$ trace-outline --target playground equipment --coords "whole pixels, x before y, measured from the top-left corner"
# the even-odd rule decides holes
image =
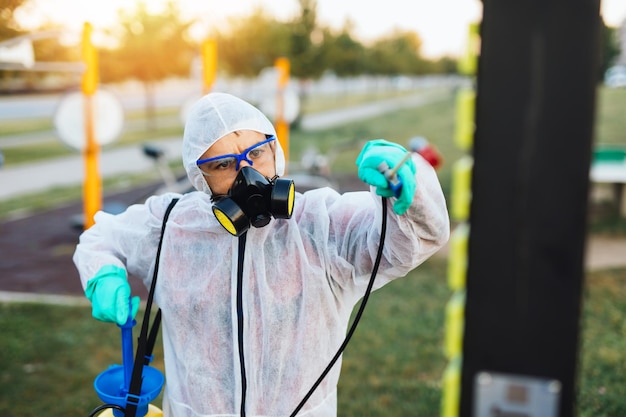
[[[102,183],[98,168],[98,162],[101,143],[99,133],[95,127],[98,117],[102,117],[106,114],[113,115],[113,119],[103,120],[100,126],[114,127],[105,136],[110,133],[109,141],[115,140],[121,129],[120,109],[116,108],[117,104],[108,100],[108,96],[97,95],[99,77],[97,52],[91,38],[93,27],[89,22],[84,22],[81,43],[81,63],[64,62],[36,62],[32,41],[39,39],[53,38],[62,35],[62,31],[54,30],[20,36],[0,43],[0,69],[7,69],[19,71],[45,71],[78,72],[82,74],[81,91],[78,97],[74,96],[64,103],[60,119],[55,119],[56,128],[60,130],[62,140],[72,147],[79,147],[84,157],[85,177],[83,185],[84,224],[86,228],[93,224],[93,216],[102,206]],[[107,112],[96,112],[96,100],[112,103]],[[80,115],[83,123],[75,123],[75,114]]]

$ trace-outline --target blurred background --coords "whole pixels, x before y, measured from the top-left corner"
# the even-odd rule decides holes
[[[448,201],[452,193],[453,163],[466,153],[454,143],[457,93],[474,85],[474,77],[462,69],[471,46],[471,27],[481,20],[481,2],[472,0],[362,2],[353,0],[199,1],[158,1],[0,0],[0,329],[0,413],[24,417],[48,414],[85,415],[101,403],[93,391],[93,378],[110,364],[120,362],[118,329],[92,319],[70,257],[83,227],[84,157],[68,140],[67,125],[82,127],[82,113],[71,102],[80,91],[84,68],[82,44],[86,21],[92,26],[91,39],[98,53],[98,91],[108,93],[97,117],[108,139],[101,146],[99,160],[104,210],[116,213],[154,193],[189,189],[179,158],[186,108],[207,91],[227,91],[250,101],[274,117],[277,93],[283,87],[288,110],[289,173],[301,191],[318,186],[331,186],[342,192],[365,188],[355,175],[354,160],[365,140],[384,137],[407,146],[426,143]],[[372,299],[358,332],[346,351],[339,397],[340,415],[365,416],[402,415],[439,416],[443,371],[444,307],[451,294],[445,284],[447,247],[403,281],[385,287]],[[626,364],[626,206],[622,183],[594,181],[589,201],[589,239],[578,411],[585,417],[626,415]],[[626,1],[601,1],[602,29],[593,158],[601,162],[626,162]],[[213,45],[214,78],[206,81],[206,41]],[[288,82],[281,88],[276,62],[285,57],[289,64]],[[145,290],[133,280],[133,291],[145,297]],[[160,367],[158,348],[155,365]]]

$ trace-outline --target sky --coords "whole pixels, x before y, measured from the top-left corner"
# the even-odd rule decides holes
[[[480,20],[482,12],[482,2],[477,0],[387,0],[380,2],[357,0],[317,0],[318,23],[340,29],[349,17],[354,26],[353,34],[363,42],[378,38],[396,29],[416,31],[423,40],[422,54],[430,59],[446,55],[459,56],[464,52],[469,24]],[[26,27],[35,27],[47,20],[66,25],[68,29],[80,33],[84,22],[90,22],[94,27],[94,33],[114,25],[120,8],[133,8],[134,0],[29,0],[25,7],[16,14],[17,19]],[[289,19],[298,13],[298,0],[178,0],[183,18],[198,18],[202,22],[194,27],[194,35],[199,39],[203,38],[212,26],[222,27],[229,16],[248,16],[256,5],[280,19]],[[626,0],[601,0],[601,13],[607,26],[619,26],[626,18]],[[159,9],[167,0],[148,0],[146,4]]]

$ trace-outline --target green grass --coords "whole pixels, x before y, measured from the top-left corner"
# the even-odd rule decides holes
[[[51,131],[54,129],[53,120],[50,118],[36,118],[32,119],[27,119],[5,120],[0,121],[1,132],[1,136],[4,136],[18,134],[33,133],[45,131]],[[145,121],[146,117],[146,113],[145,110],[135,110],[127,113],[124,115],[126,121]],[[161,118],[159,117],[177,116],[180,110],[177,108],[161,108],[154,111],[155,116]]]
[[[439,173],[442,184],[446,193],[449,189],[451,164],[463,154],[452,142],[454,130],[454,105],[455,95],[450,91],[441,93],[441,98],[426,106],[405,109],[330,129],[312,132],[306,132],[295,130],[291,132],[290,144],[291,160],[298,160],[302,152],[309,147],[313,146],[323,153],[329,153],[333,161],[332,172],[341,174],[355,173],[356,168],[354,162],[364,142],[371,139],[382,138],[399,143],[406,146],[410,138],[420,135],[426,137],[431,143],[435,145],[444,156],[444,163]]]
[[[73,203],[80,202],[83,190],[82,185],[73,186],[55,187],[41,193],[28,194],[23,196],[0,201],[0,221],[12,218],[44,211],[54,207],[58,207]],[[104,197],[115,192],[128,190],[134,187],[152,184],[158,184],[160,180],[159,174],[153,172],[138,174],[125,174],[103,180],[102,185],[104,191]],[[182,173],[182,164],[178,163],[171,164],[171,168],[177,173]]]
[[[306,96],[301,104],[303,113],[312,113],[331,110],[339,108],[348,107],[368,102],[416,94],[420,90],[391,91],[381,90],[362,93],[352,93],[325,95],[316,95]]]
[[[346,351],[343,361],[342,375],[339,386],[339,416],[438,416],[441,394],[441,378],[447,362],[442,351],[445,305],[451,294],[445,283],[445,263],[439,259],[431,259],[404,279],[393,282],[375,293],[370,299],[360,325]]]
[[[38,132],[49,131],[53,129],[52,119],[47,118],[37,118],[39,119],[16,120],[5,120],[0,122],[2,136],[26,133],[34,133]]]
[[[24,145],[19,147],[8,147],[3,150],[5,161],[5,166],[9,167],[18,164],[35,162],[49,159],[77,154],[77,152],[58,142],[51,142]]]
[[[579,397],[579,417],[609,417],[626,415],[626,385],[624,381],[626,370],[626,269],[617,269],[588,274],[587,277],[582,326],[581,370]]]
[[[76,155],[78,152],[62,143],[55,135],[52,131],[43,130],[49,134],[49,139],[44,142],[33,144],[27,144],[16,147],[5,147],[3,151],[6,166],[10,166],[40,161],[58,157]],[[107,145],[106,149],[110,149],[135,144],[139,145],[144,142],[179,136],[182,137],[183,127],[178,123],[173,125],[159,126],[154,130],[140,127],[138,130],[132,130],[124,131],[114,143]],[[21,133],[32,133],[36,131],[24,131]]]
[[[345,351],[339,389],[339,415],[371,417],[384,416],[412,416],[427,417],[440,415],[441,379],[446,362],[442,351],[445,305],[451,294],[445,283],[446,262],[439,258],[433,258],[402,279],[387,285],[372,296],[356,333]],[[0,328],[4,329],[0,342],[0,413],[5,416],[34,417],[45,415],[84,416],[103,402],[97,398],[93,385],[93,379],[110,365],[121,363],[120,334],[116,326],[91,319],[89,307],[83,307],[0,303]],[[579,376],[578,415],[582,417],[609,417],[626,415],[626,346],[626,269],[588,273],[584,302]],[[163,371],[161,344],[156,343],[154,367]],[[160,406],[160,398],[153,403]],[[294,405],[301,399],[294,399]]]

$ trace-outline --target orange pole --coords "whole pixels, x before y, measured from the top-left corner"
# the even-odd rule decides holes
[[[217,44],[215,40],[211,39],[207,39],[202,44],[201,49],[202,67],[203,89],[204,95],[211,91],[212,86],[215,82],[217,71]]]
[[[288,167],[289,157],[289,124],[284,117],[284,92],[289,80],[290,74],[290,62],[287,58],[281,57],[275,61],[275,65],[279,72],[278,83],[277,102],[275,126],[277,136],[285,155],[286,171]]]
[[[84,98],[84,121],[86,142],[83,152],[85,164],[85,175],[83,187],[84,210],[84,229],[87,229],[94,224],[94,214],[102,208],[102,183],[99,172],[98,165],[99,145],[95,137],[94,118],[94,108],[93,97],[97,89],[98,79],[98,62],[97,53],[91,41],[92,26],[85,22],[82,41],[82,57],[86,66],[81,85]]]

